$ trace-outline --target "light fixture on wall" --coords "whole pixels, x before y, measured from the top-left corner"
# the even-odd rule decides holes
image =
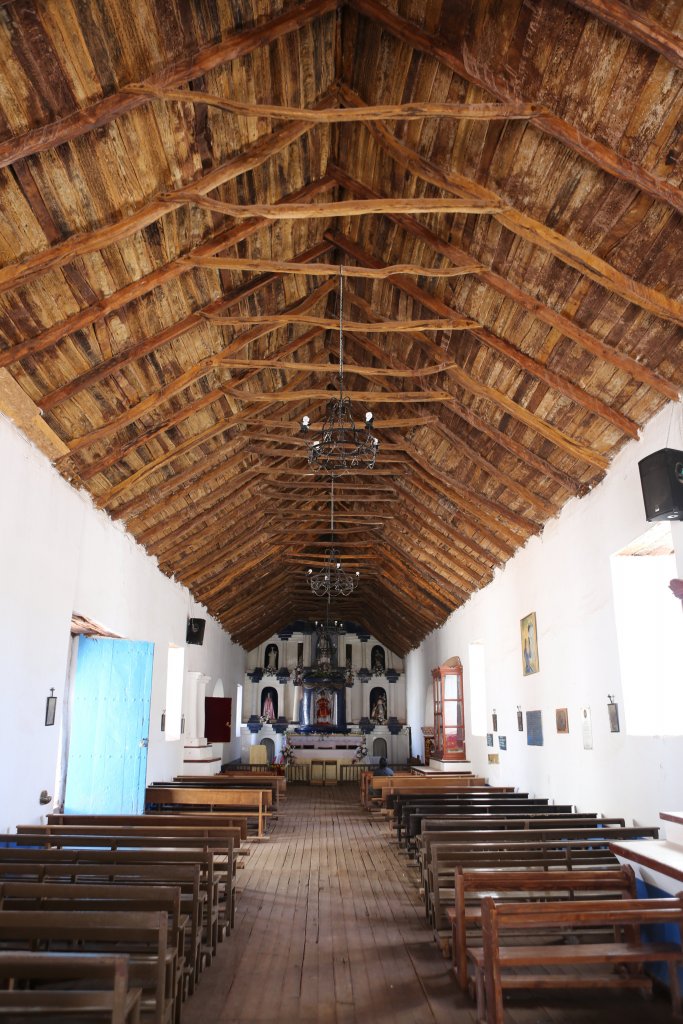
[[[50,695],[46,698],[45,721],[45,726],[53,726],[55,723],[57,698],[54,695],[54,688],[50,688]]]
[[[309,444],[308,463],[318,472],[332,476],[338,475],[356,468],[372,469],[375,463],[380,440],[372,434],[373,412],[365,412],[365,432],[356,428],[350,399],[344,396],[343,357],[343,269],[340,265],[339,284],[339,368],[338,379],[339,395],[328,402],[319,435]],[[310,416],[304,415],[301,422],[301,432],[307,434],[310,427]]]
[[[342,567],[338,552],[334,546],[334,478],[331,482],[331,512],[330,533],[331,547],[327,553],[326,560],[322,568],[315,573],[311,568],[307,571],[309,585],[316,597],[349,596],[358,585],[360,578],[360,573],[351,574],[345,571]]]

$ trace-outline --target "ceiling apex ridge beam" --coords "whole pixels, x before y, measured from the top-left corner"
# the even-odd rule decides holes
[[[457,213],[485,215],[505,209],[504,201],[498,198],[494,201],[468,198],[382,198],[378,200],[350,200],[322,202],[317,204],[292,204],[286,206],[275,204],[240,204],[213,200],[199,192],[183,192],[184,201],[235,219],[264,218],[268,220],[299,220],[326,219],[330,217],[351,217],[384,214],[388,212],[437,214],[442,213]],[[160,195],[160,200],[171,205],[176,203],[175,192]]]
[[[500,224],[527,242],[540,248],[609,291],[665,320],[683,325],[683,303],[670,297],[618,270],[586,248],[542,222],[508,204],[503,208],[491,214]],[[410,173],[444,190],[454,194],[463,193],[500,201],[499,195],[475,181],[451,169],[443,169],[403,143],[382,125],[366,124],[364,129],[374,136],[381,148]],[[344,96],[356,104],[363,102],[350,89],[344,89]]]
[[[517,402],[505,393],[479,381],[458,366],[446,371],[447,376],[464,390],[487,399],[524,424],[567,452],[574,458],[603,470],[607,468],[608,459],[600,453],[595,452],[553,426]],[[329,237],[356,259],[373,264],[381,262],[346,237],[336,232],[325,232]],[[441,358],[442,352],[427,335],[416,333],[409,336],[416,340],[434,358]],[[403,289],[403,285],[399,282],[396,286]]]
[[[10,289],[26,285],[38,275],[68,264],[75,258],[92,253],[119,242],[164,217],[171,211],[189,203],[196,204],[196,196],[213,190],[258,167],[290,145],[311,129],[309,124],[293,122],[286,130],[278,129],[255,140],[242,152],[232,156],[194,181],[169,192],[163,191],[132,213],[115,219],[105,225],[89,231],[71,235],[62,241],[0,269],[0,294]],[[329,98],[320,102],[331,102]]]
[[[646,14],[617,0],[569,0],[575,6],[580,8],[646,47],[659,53],[678,68],[683,69],[683,38],[656,22]]]
[[[153,86],[168,87],[192,80],[221,65],[248,54],[259,47],[268,44],[341,6],[343,0],[306,0],[265,23],[232,33],[225,39],[201,48],[193,56],[184,56],[147,78],[144,83]],[[57,146],[107,125],[117,118],[142,105],[150,102],[150,98],[124,86],[120,91],[95,101],[89,105],[51,123],[28,129],[19,135],[0,143],[0,167],[7,166],[17,160]]]
[[[663,179],[620,154],[546,108],[542,109],[528,120],[540,131],[553,137],[607,174],[620,179],[678,210],[683,212],[683,192]],[[512,94],[508,82],[497,74],[488,71],[483,78],[467,67],[449,45],[394,12],[378,0],[347,0],[348,5],[383,28],[409,46],[431,56],[454,72],[461,78],[483,89],[503,102],[524,100]]]
[[[50,348],[69,335],[84,329],[101,320],[119,308],[139,299],[161,286],[192,270],[192,266],[185,261],[186,252],[118,290],[23,341],[0,353],[0,367],[12,364],[30,355]],[[198,244],[191,252],[202,255],[211,255],[236,245],[257,231],[267,226],[267,222],[258,220],[228,227],[223,227]],[[325,176],[285,197],[280,201],[287,202],[304,197],[310,198],[329,189],[336,183],[331,177]]]
[[[484,268],[471,271],[484,283],[507,298],[520,305],[535,317],[595,356],[614,366],[632,378],[662,394],[669,400],[676,401],[680,398],[679,389],[675,385],[647,366],[610,345],[560,312],[547,305],[544,301],[528,293],[492,269]],[[443,257],[464,266],[471,265],[471,258],[466,251],[441,238],[412,217],[389,215],[389,219],[401,227],[414,237],[422,240]],[[329,169],[340,186],[361,195],[376,195],[374,191],[350,176],[340,168],[330,164]]]

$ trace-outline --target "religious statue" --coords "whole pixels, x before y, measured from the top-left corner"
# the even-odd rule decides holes
[[[266,649],[265,654],[265,670],[267,674],[275,674],[278,667],[278,656],[279,654],[277,644],[269,644]]]
[[[269,722],[275,721],[276,717],[275,709],[270,690],[266,690],[263,702],[262,714],[262,718],[266,719]]]
[[[319,636],[317,651],[317,665],[324,668],[330,668],[332,659],[331,650],[331,644],[329,636],[326,631],[322,631]]]
[[[372,650],[372,671],[374,675],[383,675],[385,671],[385,654],[384,649],[379,645],[375,645]]]
[[[317,696],[316,703],[316,722],[320,724],[330,724],[332,716],[332,704],[328,690],[321,690]]]
[[[383,724],[386,719],[386,700],[383,694],[379,693],[371,709],[370,718],[378,724]]]

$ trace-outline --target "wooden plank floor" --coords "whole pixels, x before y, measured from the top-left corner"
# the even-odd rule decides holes
[[[183,1007],[183,1024],[319,1023],[324,1024],[477,1024],[473,1005],[456,987],[449,968],[426,925],[413,867],[393,841],[385,821],[360,809],[356,784],[328,788],[290,785],[277,819],[271,823],[268,840],[250,843],[251,852],[238,874],[238,900],[235,930],[220,947],[213,965],[203,973],[196,993]],[[572,995],[545,1003],[531,996],[515,993],[505,1018],[512,1024],[663,1024],[672,1020],[669,1002],[613,993],[608,995]]]

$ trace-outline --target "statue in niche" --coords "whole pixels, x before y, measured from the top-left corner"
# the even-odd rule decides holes
[[[277,693],[272,687],[268,687],[263,690],[262,697],[262,704],[261,717],[264,721],[271,722],[275,721],[277,717]]]
[[[387,702],[386,691],[380,687],[372,689],[370,700],[370,719],[377,724],[381,725],[385,723],[387,719]]]
[[[385,674],[385,652],[383,647],[379,645],[375,645],[372,649],[371,656],[371,662],[373,675],[379,676]]]
[[[279,653],[277,645],[273,643],[268,645],[265,651],[264,666],[266,674],[270,675],[274,675],[278,669],[279,657]]]
[[[328,632],[323,630],[319,635],[317,650],[317,664],[320,668],[329,669],[332,663],[332,647],[330,638]]]
[[[332,694],[330,690],[326,688],[319,691],[316,697],[315,712],[317,724],[331,724],[332,720]]]

